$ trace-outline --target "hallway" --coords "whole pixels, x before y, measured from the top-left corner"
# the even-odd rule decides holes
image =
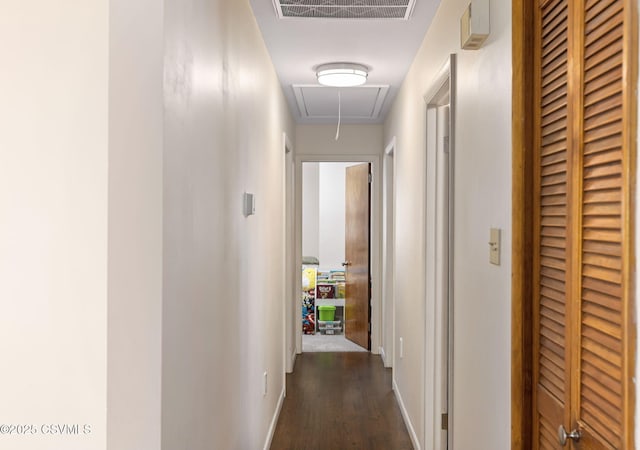
[[[637,142],[638,0],[328,0],[321,3],[404,3],[410,19],[319,19],[314,46],[303,46],[316,18],[282,17],[282,5],[301,6],[311,0],[29,0],[0,2],[0,51],[6,63],[0,74],[0,330],[2,400],[0,407],[0,450],[95,450],[442,449],[442,413],[446,411],[448,450],[520,450],[536,447],[533,434],[543,427],[546,441],[555,440],[560,427],[576,437],[581,386],[605,400],[595,414],[630,418],[624,425],[601,426],[610,442],[621,436],[635,446],[610,444],[607,448],[640,448],[640,401],[635,382],[640,371],[637,296],[640,222],[637,218]],[[302,353],[302,195],[303,163],[370,162],[370,353]],[[365,84],[342,90],[319,84],[320,67],[342,62],[369,67]],[[485,13],[490,34],[479,49],[466,49],[460,35],[471,22],[471,3],[478,19]],[[559,412],[540,427],[530,420],[538,397]],[[546,7],[548,31],[532,31],[534,5]],[[531,371],[538,365],[550,374],[544,398]],[[400,34],[421,21],[429,24],[411,41]],[[533,48],[534,35],[550,38],[547,49]],[[51,435],[49,424],[67,425],[68,435]],[[366,114],[350,108],[349,97],[360,101]],[[383,77],[385,70],[403,68],[396,79]],[[335,52],[322,50],[329,40],[339,41]],[[315,225],[330,223],[331,215],[318,215]],[[543,73],[539,55],[551,58]],[[535,147],[548,140],[548,155]],[[396,57],[411,54],[404,67]],[[330,211],[339,202],[326,198]]]
[[[304,353],[298,357],[294,373],[287,375],[287,392],[270,450],[359,449],[389,449],[400,450],[413,448],[391,386],[391,369],[385,369],[379,356],[368,353],[344,352],[340,353]]]

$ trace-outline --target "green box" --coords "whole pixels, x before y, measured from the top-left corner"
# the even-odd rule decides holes
[[[318,306],[319,314],[319,320],[322,321],[334,321],[336,307],[334,306],[325,305],[321,306]]]

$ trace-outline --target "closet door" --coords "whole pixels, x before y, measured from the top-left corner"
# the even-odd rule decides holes
[[[580,19],[582,29],[580,33],[582,52],[581,84],[583,88],[580,139],[579,146],[581,226],[578,237],[580,266],[576,279],[580,286],[580,307],[574,320],[577,326],[574,364],[576,376],[572,406],[572,428],[577,424],[582,435],[575,448],[595,449],[628,448],[625,442],[625,383],[630,381],[626,379],[625,360],[625,287],[625,264],[628,260],[629,239],[625,229],[625,195],[631,184],[624,174],[627,163],[624,142],[624,45],[624,0],[585,0]]]
[[[536,10],[535,58],[536,82],[535,174],[534,199],[534,299],[534,372],[534,448],[547,449],[557,449],[557,427],[569,419],[567,406],[570,402],[569,357],[570,337],[568,333],[567,300],[570,288],[569,279],[570,267],[568,231],[569,203],[568,197],[569,179],[570,140],[568,90],[569,0],[549,0],[539,4]]]
[[[638,47],[629,48],[635,39],[632,24],[625,24],[624,17],[633,22],[632,0],[545,0],[535,2],[534,165],[534,228],[533,289],[534,300],[533,371],[533,448],[548,449],[621,449],[632,448],[631,333],[634,326],[629,319],[629,278],[631,262],[631,206],[632,168],[630,153],[635,117],[632,107],[635,86],[626,80],[635,80],[630,57]],[[560,428],[571,435],[562,443]]]

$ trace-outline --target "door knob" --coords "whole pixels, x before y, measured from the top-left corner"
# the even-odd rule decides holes
[[[572,439],[575,442],[579,442],[581,435],[581,433],[578,428],[573,430],[569,433],[567,433],[563,425],[560,425],[558,432],[558,436],[559,442],[562,446],[566,445],[568,439]]]
[[[342,261],[342,266],[345,267],[351,265],[351,262],[347,261],[343,262]]]

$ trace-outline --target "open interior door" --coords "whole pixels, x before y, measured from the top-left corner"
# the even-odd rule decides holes
[[[346,283],[345,294],[345,334],[346,338],[370,351],[370,263],[369,259],[370,247],[370,184],[369,180],[370,164],[365,163],[346,168],[346,211],[345,250],[346,260],[343,264],[345,268]]]

